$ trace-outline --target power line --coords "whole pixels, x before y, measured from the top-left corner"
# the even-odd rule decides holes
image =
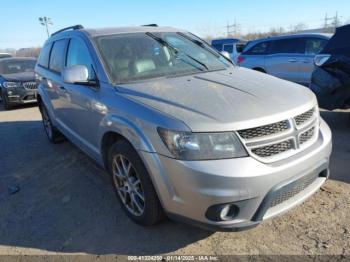
[[[240,26],[237,22],[235,17],[234,22],[234,23],[230,25],[228,21],[226,26],[227,36],[229,36],[231,34],[235,35],[236,37],[238,33],[240,28]],[[230,29],[233,28],[232,30]]]

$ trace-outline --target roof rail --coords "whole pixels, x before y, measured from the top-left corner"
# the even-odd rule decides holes
[[[145,25],[141,25],[144,26],[157,27],[159,26],[156,24],[147,24]]]
[[[53,36],[61,32],[68,30],[77,30],[85,28],[81,25],[75,25],[73,26],[67,27],[57,31],[56,32],[51,34],[51,36]]]

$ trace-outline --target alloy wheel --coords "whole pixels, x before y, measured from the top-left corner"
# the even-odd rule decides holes
[[[113,179],[115,187],[120,198],[123,204],[128,211],[132,214],[136,216],[140,216],[144,213],[145,207],[145,201],[144,192],[142,186],[141,181],[135,169],[129,160],[123,155],[119,154],[119,155],[114,156],[112,165],[113,169]]]

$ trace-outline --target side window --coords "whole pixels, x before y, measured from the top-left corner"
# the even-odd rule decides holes
[[[259,43],[252,47],[248,52],[248,54],[255,55],[263,55],[268,53],[270,43],[268,42],[261,42],[263,43]]]
[[[318,38],[312,37],[314,38],[306,38],[305,41],[305,54],[310,55],[315,55],[319,53],[323,49],[327,42],[327,40],[326,39]]]
[[[222,50],[222,44],[217,44],[219,43],[215,44],[212,44],[212,47],[218,51],[221,52]]]
[[[224,45],[224,51],[225,51],[231,54],[233,53],[233,45],[231,44],[228,44]]]
[[[52,43],[48,43],[44,45],[40,52],[40,54],[38,60],[38,64],[43,67],[48,68],[50,53],[52,45]]]
[[[298,53],[299,49],[299,42],[300,42],[298,38],[292,38],[290,39],[285,39],[277,40],[273,41],[271,53],[273,54],[284,53],[288,53],[286,54],[293,53]]]
[[[95,78],[93,67],[92,68],[93,63],[88,49],[83,41],[79,39],[73,38],[72,38],[69,43],[68,51],[67,56],[66,66],[81,65],[83,65],[87,67],[89,71],[89,78],[91,79]]]
[[[55,41],[53,45],[50,57],[49,68],[49,69],[59,73],[61,72],[64,60],[65,54],[65,52],[66,40],[57,40],[59,41]]]

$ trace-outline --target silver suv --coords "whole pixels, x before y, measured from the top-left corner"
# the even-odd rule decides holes
[[[312,73],[314,68],[314,57],[321,51],[332,35],[330,34],[295,34],[256,40],[249,42],[240,56],[238,57],[237,62],[240,66],[245,67],[269,74],[287,80],[308,86],[310,82]]]
[[[125,28],[85,29],[79,25],[61,31],[51,36],[43,47],[35,70],[39,84],[38,99],[46,133],[50,141],[57,142],[66,137],[109,171],[118,198],[127,215],[136,222],[145,225],[155,224],[165,216],[208,228],[227,230],[236,230],[251,227],[266,219],[282,213],[300,203],[317,191],[329,176],[328,165],[331,149],[331,131],[319,115],[317,102],[313,93],[304,87],[263,74],[235,66],[199,38],[185,31],[168,27],[146,26]]]

